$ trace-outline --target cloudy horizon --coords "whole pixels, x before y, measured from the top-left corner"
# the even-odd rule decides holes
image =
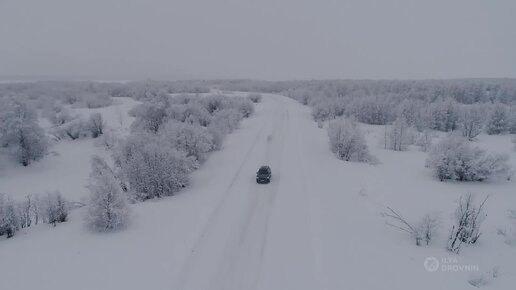
[[[78,78],[124,80],[147,79],[203,79],[236,78],[274,80],[301,79],[428,79],[451,78],[516,78],[516,31],[509,27],[516,27],[516,19],[512,15],[516,8],[516,3],[511,1],[445,0],[419,2],[406,0],[376,1],[244,0],[210,1],[206,0],[142,1],[72,1],[68,0],[26,1],[0,0],[0,78]]]

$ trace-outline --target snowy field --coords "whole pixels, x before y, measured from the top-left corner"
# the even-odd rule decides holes
[[[107,234],[92,233],[83,223],[84,209],[73,210],[69,221],[54,227],[45,223],[20,231],[14,239],[0,238],[0,273],[1,289],[17,290],[112,289],[282,289],[475,289],[468,281],[481,276],[486,282],[485,289],[512,289],[516,283],[516,247],[506,243],[497,229],[510,227],[509,210],[516,210],[516,181],[458,182],[439,182],[425,166],[426,153],[415,150],[396,152],[382,149],[383,126],[362,125],[371,153],[378,158],[379,164],[373,165],[340,161],[330,152],[327,131],[317,127],[310,114],[310,109],[291,99],[279,95],[263,94],[263,101],[256,106],[256,112],[240,124],[240,128],[225,138],[222,150],[212,153],[207,161],[192,176],[192,184],[175,196],[133,205],[133,216],[127,229]],[[94,154],[109,156],[104,149],[94,146],[91,139],[59,142],[51,149],[53,153],[27,169],[3,159],[0,171],[0,190],[18,198],[30,193],[42,193],[58,190],[70,200],[79,201],[86,197],[90,157]],[[482,227],[482,236],[476,244],[465,248],[457,255],[446,251],[446,242],[458,198],[466,193],[475,193],[478,201],[490,194],[486,207],[487,217]],[[410,220],[416,220],[428,213],[438,213],[441,222],[436,239],[429,246],[417,247],[408,235],[386,225],[383,215],[389,205]],[[125,133],[132,120],[126,113],[137,103],[131,99],[117,98],[113,106],[93,110],[102,112],[109,128]],[[474,144],[491,151],[510,154],[511,167],[516,169],[516,154],[510,135],[494,136],[481,135]],[[427,257],[435,257],[442,265],[473,266],[466,269],[429,271],[423,266]],[[273,177],[269,185],[258,185],[254,179],[256,170],[263,164],[271,165]],[[73,109],[78,113],[90,113],[91,109]]]

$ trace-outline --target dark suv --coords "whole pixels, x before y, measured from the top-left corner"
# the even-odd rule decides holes
[[[258,171],[257,174],[256,179],[257,183],[269,183],[271,178],[271,170],[269,166],[261,166]]]

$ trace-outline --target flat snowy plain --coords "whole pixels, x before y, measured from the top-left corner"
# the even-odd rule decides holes
[[[133,205],[132,223],[125,229],[114,233],[98,234],[86,229],[82,217],[85,209],[73,210],[69,221],[54,228],[44,224],[19,232],[14,239],[0,239],[0,288],[12,290],[33,289],[51,290],[154,289],[282,289],[474,289],[469,280],[498,268],[498,278],[489,279],[485,289],[512,289],[516,283],[516,246],[507,245],[496,229],[511,226],[507,211],[516,209],[516,180],[476,183],[439,182],[424,165],[427,154],[419,151],[395,152],[381,149],[383,126],[363,126],[370,149],[381,163],[374,165],[344,162],[336,159],[329,150],[327,133],[311,119],[309,108],[283,96],[264,94],[255,114],[242,122],[239,129],[227,137],[222,150],[213,154],[192,177],[192,185],[175,196]],[[89,160],[92,154],[110,154],[86,141],[60,142],[51,149],[57,153],[28,168],[20,168],[5,161],[0,171],[0,190],[21,199],[25,194],[59,190],[71,200],[80,200],[87,195],[86,183],[89,172]],[[477,193],[477,201],[490,194],[482,236],[477,244],[464,248],[459,256],[446,251],[446,241],[457,199],[465,193]],[[430,246],[419,247],[404,233],[387,226],[382,215],[388,205],[410,220],[417,220],[427,213],[438,212],[441,217],[439,235]],[[516,169],[516,155],[510,136],[482,136],[475,144],[491,151],[510,153],[512,167]],[[126,114],[135,101],[118,99],[119,105],[102,109],[109,126],[124,131],[131,121],[127,115],[121,123],[117,109]],[[441,268],[434,272],[427,271],[423,265],[427,257],[436,257],[441,264],[475,266],[469,270],[445,271]],[[262,164],[270,164],[274,176],[269,185],[255,184],[255,172]]]

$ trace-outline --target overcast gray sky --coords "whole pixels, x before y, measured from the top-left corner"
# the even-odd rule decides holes
[[[88,77],[104,79],[127,79],[254,78],[258,79],[389,78],[516,77],[516,0],[253,0],[4,0],[0,0],[0,76],[12,75],[17,76]]]

